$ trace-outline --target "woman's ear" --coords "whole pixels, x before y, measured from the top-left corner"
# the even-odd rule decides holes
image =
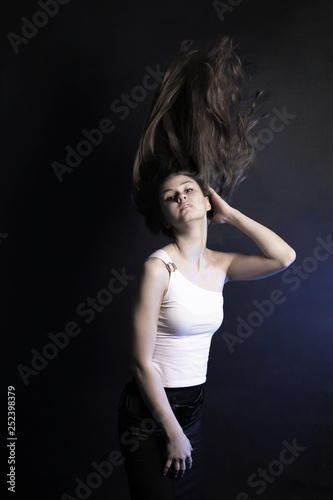
[[[164,218],[163,224],[166,229],[170,229],[171,227],[171,226]]]
[[[205,198],[206,198],[208,202],[207,205],[207,209],[206,213],[207,215],[207,219],[210,220],[213,215],[213,211],[212,206],[210,200],[210,196],[206,196]]]

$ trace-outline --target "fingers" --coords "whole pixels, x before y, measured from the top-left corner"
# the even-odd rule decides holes
[[[189,458],[188,456],[186,460],[188,464],[188,468],[190,469],[192,468],[193,460],[192,462],[192,457],[190,456]]]
[[[170,440],[167,444],[167,448],[166,461],[162,473],[164,477],[167,474],[172,466],[172,474],[174,478],[181,477],[185,474],[186,469],[192,469],[192,459],[191,454],[193,450],[190,442],[184,433],[178,439]]]
[[[172,463],[172,460],[168,459],[163,469],[163,473],[162,471],[163,476],[165,476],[169,470],[170,467]]]
[[[163,476],[165,476],[168,472],[173,463],[174,475],[175,478],[179,477],[179,478],[183,477],[186,471],[186,469],[190,470],[192,468],[193,462],[192,457],[190,456],[185,459],[173,460],[174,461],[168,460],[167,461],[163,470]]]

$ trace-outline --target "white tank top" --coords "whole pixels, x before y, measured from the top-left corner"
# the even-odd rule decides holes
[[[178,271],[166,252],[160,248],[147,258],[158,257],[165,263],[169,271],[169,283],[167,291],[163,299],[158,320],[156,341],[153,356],[153,363],[161,378],[164,387],[187,387],[201,384],[206,381],[207,367],[212,336],[222,323],[223,317],[223,292],[206,290],[194,284]]]

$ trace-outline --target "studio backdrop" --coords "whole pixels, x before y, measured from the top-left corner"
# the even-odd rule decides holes
[[[296,250],[297,259],[288,270],[263,280],[227,283],[224,290],[224,321],[212,340],[203,410],[209,500],[302,499],[333,500],[333,357],[332,280],[333,231],[332,114],[333,105],[332,2],[327,1],[201,0],[168,1],[4,0],[1,6],[1,220],[0,224],[2,367],[3,454],[1,492],[18,499],[55,500],[129,500],[129,496],[117,434],[117,404],[124,384],[130,379],[129,334],[131,299],[143,262],[152,252],[170,242],[167,237],[151,235],[130,200],[133,161],[146,116],[169,61],[177,51],[182,40],[189,39],[200,45],[212,44],[225,35],[232,37],[242,62],[250,69],[252,90],[265,89],[257,112],[265,116],[257,126],[256,159],[232,201],[232,206],[278,233]],[[209,230],[208,247],[216,250],[254,252],[257,247],[234,227],[216,224]],[[138,428],[135,442],[143,438]]]

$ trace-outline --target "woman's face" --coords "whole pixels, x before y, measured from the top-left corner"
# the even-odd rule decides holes
[[[167,226],[175,228],[182,225],[187,222],[205,218],[207,213],[211,208],[208,196],[204,195],[198,183],[189,176],[181,174],[180,175],[170,176],[164,181],[160,187],[160,206]]]

